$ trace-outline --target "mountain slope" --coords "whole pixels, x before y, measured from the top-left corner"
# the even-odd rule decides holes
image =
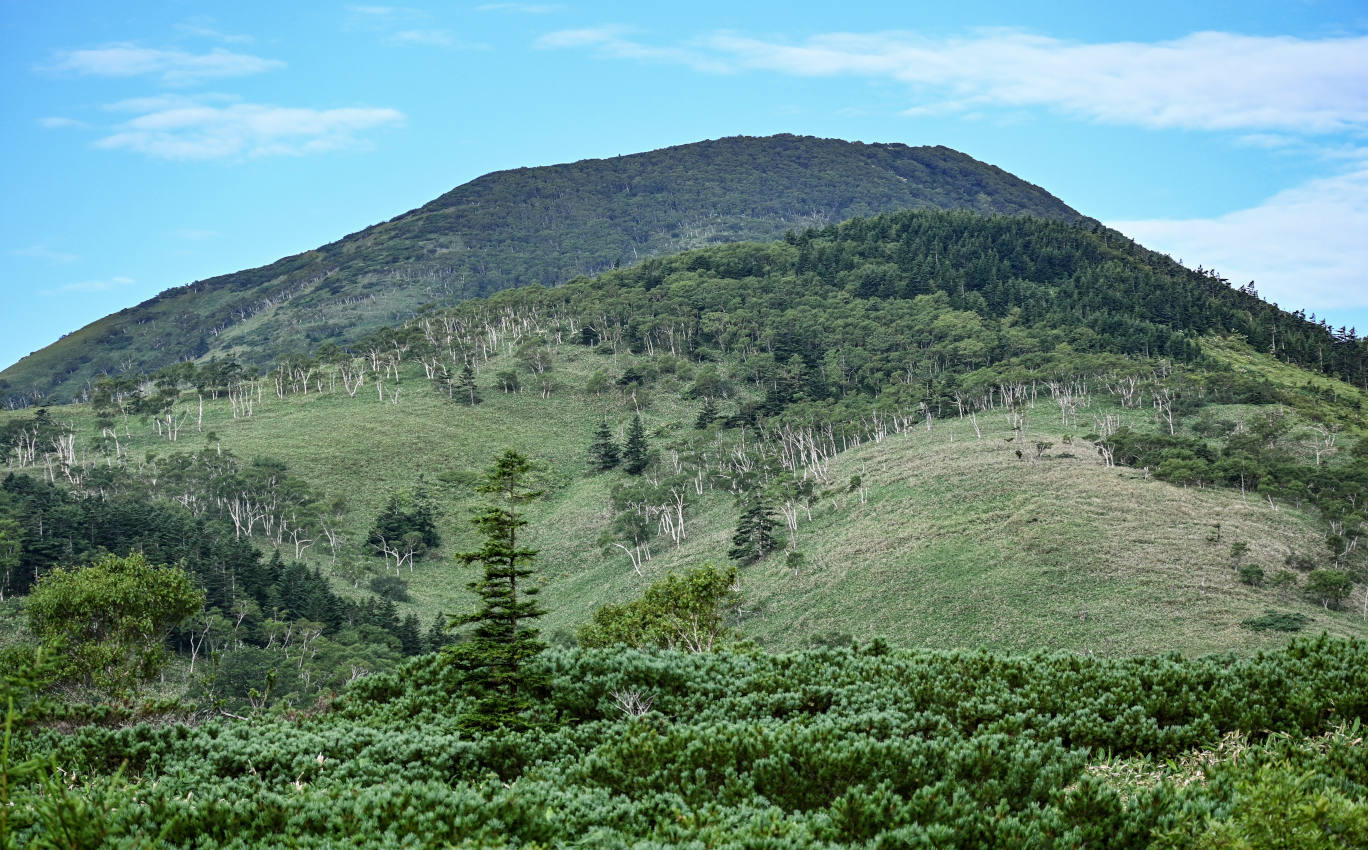
[[[770,650],[881,637],[896,645],[947,648],[985,646],[1004,652],[1049,648],[1108,656],[1179,651],[1195,655],[1276,647],[1289,637],[1280,632],[1251,632],[1240,624],[1272,608],[1304,614],[1310,631],[1363,637],[1368,627],[1359,614],[1363,588],[1356,589],[1348,611],[1325,611],[1291,585],[1248,587],[1230,567],[1231,543],[1247,543],[1246,561],[1276,575],[1289,552],[1318,557],[1323,532],[1313,512],[1220,488],[1179,487],[1131,469],[1107,466],[1061,422],[1056,402],[1044,396],[1026,408],[1027,431],[1014,435],[1003,412],[979,413],[980,439],[970,419],[947,416],[834,455],[808,516],[800,509],[793,541],[804,560],[795,568],[783,552],[742,570],[742,632]],[[275,457],[329,498],[346,495],[345,542],[334,562],[321,535],[304,556],[350,595],[356,566],[404,579],[414,600],[400,608],[428,625],[438,613],[466,610],[473,603],[465,588],[475,571],[454,563],[449,554],[479,547],[468,518],[479,500],[466,481],[503,447],[514,447],[538,461],[547,497],[530,506],[527,543],[539,552],[535,565],[549,636],[563,641],[603,603],[628,601],[668,571],[724,560],[738,514],[733,495],[720,480],[707,483],[702,497],[690,491],[685,512],[687,536],[677,548],[663,532],[652,535],[653,557],[636,572],[624,551],[602,542],[615,525],[614,489],[644,486],[620,471],[592,475],[587,464],[594,426],[605,417],[619,433],[633,406],[617,389],[599,394],[584,387],[599,370],[650,369],[652,358],[602,354],[567,344],[554,351],[558,388],[551,397],[497,391],[494,374],[517,366],[512,355],[493,357],[480,371],[481,405],[453,404],[424,381],[421,370],[408,369],[397,403],[379,400],[374,392],[266,395],[250,417],[234,417],[228,400],[206,400],[201,428],[191,419],[174,444],[135,420],[122,448],[134,467],[155,456],[144,476],[180,453],[221,449],[242,458]],[[422,475],[437,506],[443,549],[396,573],[365,552],[365,533],[390,494],[412,486]],[[735,433],[693,430],[698,403],[681,397],[688,384],[663,376],[638,393],[661,471],[653,472],[665,487],[672,452],[686,463],[703,450],[727,457],[739,444]],[[1136,429],[1154,428],[1149,410],[1122,409],[1101,393],[1080,403],[1079,420],[1112,416]],[[52,409],[54,418],[74,423],[78,453],[94,456],[99,429],[85,405]],[[1036,462],[1018,460],[1011,448],[1023,441],[1052,443]],[[846,484],[860,475],[865,498]]]
[[[766,500],[782,547],[743,565],[742,629],[772,648],[879,636],[908,645],[1066,648],[1099,653],[1243,650],[1285,639],[1241,625],[1273,608],[1339,634],[1363,634],[1368,608],[1368,564],[1356,542],[1367,534],[1368,436],[1364,430],[1368,350],[1094,226],[939,210],[892,213],[795,234],[775,243],[713,246],[550,288],[524,287],[465,302],[370,336],[351,350],[281,360],[264,376],[220,373],[221,363],[156,375],[156,393],[104,383],[94,405],[0,414],[0,457],[101,500],[139,497],[237,526],[242,504],[273,505],[243,536],[316,565],[340,592],[360,595],[374,571],[408,582],[421,622],[467,607],[466,572],[449,555],[473,548],[471,475],[507,446],[539,461],[546,498],[527,509],[552,632],[567,637],[599,604],[630,599],[667,570],[727,559],[739,512],[750,498]],[[377,558],[366,536],[392,494],[424,488],[434,501],[444,547],[427,559]],[[644,474],[598,470],[588,449],[600,422],[620,435],[640,415],[652,450]],[[51,518],[24,509],[25,559],[31,577],[92,536],[78,523],[71,547],[56,539]],[[328,611],[301,597],[294,614],[313,621]]]
[[[1052,195],[1001,170],[947,148],[858,143],[783,135],[765,138],[733,137],[615,158],[492,173],[455,189],[423,207],[326,245],[265,266],[173,288],[144,303],[97,321],[0,372],[0,395],[20,402],[69,400],[81,396],[89,380],[104,373],[147,372],[181,360],[233,353],[257,364],[327,341],[347,343],[370,329],[400,321],[429,303],[445,304],[515,286],[556,283],[648,257],[716,243],[775,238],[788,231],[896,209],[963,209],[1074,221],[1082,217]]]

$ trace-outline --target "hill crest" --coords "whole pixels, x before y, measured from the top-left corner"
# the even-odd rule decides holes
[[[258,364],[328,341],[346,343],[375,328],[402,321],[430,304],[448,304],[525,284],[551,285],[649,257],[712,244],[777,238],[787,231],[895,209],[960,209],[1078,221],[1083,216],[1041,188],[951,149],[779,135],[767,137],[728,137],[611,158],[494,172],[459,186],[419,208],[324,245],[263,266],[175,287],[82,328],[0,372],[0,393],[10,405],[81,399],[93,378],[109,373],[150,372],[176,361],[232,354]]]

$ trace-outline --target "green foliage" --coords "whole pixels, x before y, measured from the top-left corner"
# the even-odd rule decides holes
[[[592,468],[596,471],[603,472],[617,467],[621,460],[621,454],[618,446],[606,422],[602,421],[597,429],[589,450]]]
[[[472,406],[482,401],[476,382],[474,370],[470,363],[466,361],[458,377],[456,386],[462,399]]]
[[[452,626],[475,626],[468,636],[449,650],[451,661],[462,674],[464,687],[475,696],[475,703],[462,720],[469,728],[482,729],[526,725],[540,680],[529,667],[544,645],[529,622],[545,614],[535,598],[539,589],[526,581],[534,572],[529,565],[538,552],[519,543],[519,530],[528,524],[520,509],[542,493],[527,486],[532,466],[526,457],[510,449],[497,458],[478,489],[493,500],[477,512],[473,522],[485,541],[480,549],[455,555],[462,563],[483,565],[483,576],[467,585],[479,598],[482,606],[474,612],[452,618]]]
[[[744,566],[758,562],[776,549],[778,545],[772,533],[777,524],[759,493],[752,493],[745,503],[745,507],[738,520],[727,556],[733,561]]]
[[[3,598],[13,585],[18,577],[18,570],[21,560],[23,528],[12,515],[13,509],[6,506],[11,502],[4,493],[0,491],[0,598]]]
[[[671,572],[664,578],[651,584],[639,599],[620,605],[603,606],[595,611],[591,621],[580,628],[577,635],[580,644],[589,647],[603,647],[621,644],[637,648],[655,647],[696,652],[714,651],[724,645],[732,637],[726,620],[740,598],[736,567],[720,569],[710,563],[686,571],[681,575]]]
[[[533,663],[550,683],[552,721],[540,729],[467,734],[450,700],[455,671],[436,655],[412,659],[402,670],[362,680],[327,714],[112,729],[90,727],[22,739],[15,764],[37,754],[83,780],[68,793],[105,812],[100,824],[109,843],[156,835],[168,847],[555,846],[588,842],[604,847],[1024,847],[1193,848],[1213,846],[1361,846],[1368,770],[1360,723],[1368,712],[1368,645],[1319,639],[1249,659],[1156,657],[1110,661],[1063,654],[1010,657],[980,652],[928,653],[827,648],[783,655],[725,651],[695,654],[625,649],[546,651]],[[1107,770],[1125,762],[1147,769],[1191,761],[1203,774],[1164,776],[1139,788]],[[44,834],[29,785],[9,811],[20,847]],[[1236,758],[1211,748],[1212,741],[1245,740]]]
[[[641,417],[636,415],[629,426],[622,452],[622,462],[624,471],[631,475],[639,475],[644,472],[649,462],[649,450]]]
[[[436,527],[435,509],[421,482],[415,490],[392,493],[386,505],[377,516],[367,538],[367,543],[377,555],[396,559],[396,566],[423,557],[427,552],[440,546],[441,539]]]
[[[1255,587],[1259,587],[1263,585],[1265,578],[1265,573],[1261,566],[1253,564],[1240,566],[1238,573],[1241,582],[1247,585]]]
[[[718,412],[716,404],[711,396],[706,396],[694,423],[694,427],[700,430],[708,428],[717,418]]]
[[[384,575],[373,577],[368,586],[371,591],[381,598],[394,602],[406,602],[411,601],[408,583],[398,576]]]
[[[1308,574],[1304,591],[1308,598],[1326,608],[1338,608],[1352,591],[1353,582],[1347,571],[1334,569],[1316,569]]]
[[[1311,622],[1311,618],[1303,614],[1294,612],[1280,612],[1268,609],[1262,616],[1243,621],[1241,625],[1253,631],[1267,631],[1298,632]]]
[[[1202,822],[1160,832],[1154,846],[1169,850],[1180,848],[1232,850],[1341,850],[1345,848],[1368,847],[1368,799],[1362,784],[1326,776],[1327,764],[1291,764],[1275,750],[1267,755],[1256,751],[1242,764],[1217,767],[1215,796],[1225,797]],[[1346,754],[1331,750],[1331,758],[1363,759],[1351,750]]]
[[[202,608],[205,598],[182,569],[163,565],[150,565],[142,555],[132,554],[126,557],[108,556],[87,567],[58,569],[42,577],[27,600],[26,611],[33,631],[45,644],[62,646],[66,659],[59,676],[67,682],[116,694],[130,694],[138,684],[155,676],[167,660],[165,641],[175,627]]]

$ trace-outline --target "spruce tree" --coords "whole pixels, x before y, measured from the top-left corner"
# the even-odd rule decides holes
[[[525,456],[508,449],[487,472],[477,490],[491,496],[491,502],[478,510],[472,522],[485,539],[481,549],[456,555],[462,563],[483,565],[483,576],[467,585],[481,600],[479,611],[453,617],[452,626],[474,625],[468,639],[451,647],[451,656],[473,701],[461,724],[474,729],[527,726],[526,714],[534,707],[533,695],[542,682],[528,671],[528,664],[545,646],[528,622],[547,613],[534,600],[537,588],[522,581],[534,572],[528,566],[538,553],[519,544],[518,530],[527,524],[518,508],[541,494],[525,486],[532,466]]]
[[[605,420],[600,425],[595,434],[594,440],[590,448],[591,461],[595,470],[601,472],[610,470],[616,467],[621,459],[619,447],[613,439],[611,432]]]
[[[709,396],[704,399],[703,405],[694,424],[695,428],[700,430],[708,428],[717,417],[717,408],[713,399]]]
[[[416,656],[422,653],[423,649],[419,620],[415,614],[409,613],[401,622],[397,635],[401,645],[401,650],[406,657]]]
[[[439,613],[435,617],[424,638],[424,647],[427,652],[438,652],[450,645],[453,641],[451,636],[447,633],[448,618]]]
[[[624,470],[631,475],[639,475],[646,469],[648,461],[648,446],[645,438],[644,427],[639,414],[634,419],[628,430],[626,441],[623,449],[622,456]]]
[[[773,533],[776,523],[757,493],[751,497],[746,508],[740,516],[728,555],[731,560],[743,565],[754,564],[778,548]]]
[[[460,388],[462,396],[468,399],[469,404],[473,406],[481,402],[472,365],[467,360],[458,378],[457,384]]]

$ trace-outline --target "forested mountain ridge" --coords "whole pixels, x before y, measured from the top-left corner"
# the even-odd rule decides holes
[[[178,287],[85,327],[0,372],[0,395],[12,405],[78,399],[101,374],[149,372],[178,361],[233,354],[255,365],[326,342],[346,344],[372,329],[411,317],[424,305],[446,304],[529,283],[550,285],[648,257],[721,242],[774,239],[786,232],[895,209],[963,209],[1074,221],[1082,216],[1044,190],[949,148],[860,143],[784,135],[764,138],[732,137],[614,158],[496,172],[467,183],[417,209],[324,246],[263,266]]]
[[[330,639],[360,624],[402,624],[384,611],[349,608],[321,593],[329,586],[364,598],[363,581],[390,597],[412,582],[412,614],[423,623],[466,602],[443,545],[459,549],[470,492],[462,482],[504,445],[544,463],[547,497],[530,508],[556,627],[568,635],[598,604],[630,597],[666,570],[734,557],[726,539],[756,502],[787,529],[746,560],[747,634],[786,649],[832,634],[936,646],[1059,647],[1102,652],[1234,649],[1253,645],[1241,623],[1269,604],[1301,604],[1318,627],[1357,630],[1365,624],[1334,607],[1368,611],[1368,576],[1361,549],[1368,482],[1368,348],[1094,225],[948,211],[904,211],[794,233],[777,242],[715,245],[551,287],[527,286],[441,308],[342,346],[282,357],[263,372],[226,358],[96,381],[90,405],[0,413],[0,456],[17,473],[0,494],[0,520],[10,513],[18,548],[0,592],[24,594],[52,566],[133,547],[169,561],[185,557],[220,612],[244,605],[321,624]],[[207,540],[211,528],[313,566],[313,576],[253,565],[225,543],[190,551],[163,538]],[[168,514],[131,524],[111,505],[128,499]],[[384,531],[406,507],[427,505],[421,526]],[[1172,623],[1168,612],[1187,605],[1195,614]],[[884,575],[913,577],[890,592]],[[1334,598],[1314,594],[1333,579]]]

